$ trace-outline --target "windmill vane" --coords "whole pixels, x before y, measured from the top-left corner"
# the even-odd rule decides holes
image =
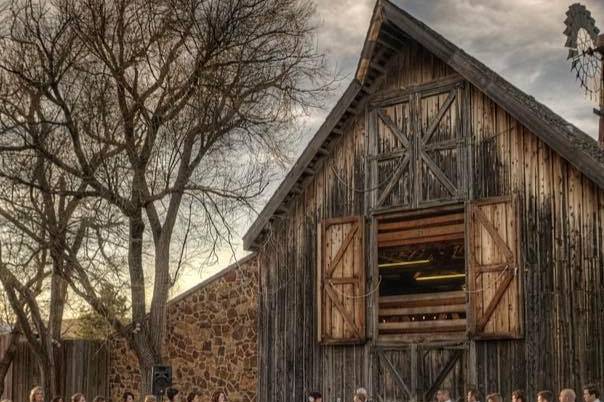
[[[604,35],[601,35],[594,18],[584,5],[577,3],[570,6],[566,14],[564,34],[568,37],[564,46],[569,49],[567,58],[571,64],[571,71],[575,73],[578,81],[589,97],[599,101],[599,109],[594,109],[594,113],[599,116],[599,144],[604,147]]]
[[[598,49],[598,40],[600,31],[596,25],[596,21],[592,16],[590,11],[582,4],[577,3],[570,6],[566,14],[565,24],[567,28],[563,31],[567,38],[565,45],[569,50],[567,59],[569,59],[571,64],[571,69],[575,74],[581,86],[592,99],[602,92],[602,49]]]

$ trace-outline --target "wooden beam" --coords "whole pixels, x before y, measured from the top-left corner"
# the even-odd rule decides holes
[[[465,313],[466,304],[464,302],[463,304],[459,304],[428,306],[409,307],[397,308],[379,308],[379,316],[399,316],[417,314],[427,314],[450,313]]]
[[[379,39],[378,37],[377,43],[381,46],[388,49],[393,53],[397,53],[399,52],[401,48],[396,46],[396,45],[380,37]]]
[[[401,158],[405,154],[406,150],[397,150],[399,151],[395,151],[384,153],[383,153],[376,155],[371,155],[367,158],[370,160],[376,160],[380,162],[381,162],[393,159]]]
[[[414,84],[404,87],[379,92],[370,96],[369,100],[371,107],[384,107],[408,101],[411,94],[421,92],[423,97],[426,97],[440,94],[444,91],[456,88],[462,85],[463,81],[463,77],[456,73],[455,73],[433,80],[427,83]]]
[[[501,252],[505,255],[507,262],[512,265],[515,264],[515,255],[509,247],[505,240],[503,240],[501,236],[497,230],[485,215],[480,207],[474,206],[473,211],[475,219],[484,227],[494,242],[499,248]]]
[[[428,306],[452,305],[461,304],[466,304],[466,299],[464,295],[459,297],[451,298],[445,301],[437,299],[433,299],[401,302],[389,301],[391,302],[380,302],[379,304],[380,308],[422,308]]]
[[[419,227],[425,228],[430,226],[455,223],[463,223],[465,216],[463,212],[455,213],[444,215],[434,216],[423,218],[393,222],[378,222],[378,232],[385,232],[394,230],[409,229]]]
[[[427,154],[423,149],[420,152],[423,162],[428,166],[430,170],[441,184],[449,191],[452,196],[456,196],[458,191],[458,190],[455,186],[441,169]]]
[[[339,312],[343,319],[347,323],[357,336],[360,340],[362,337],[358,327],[354,321],[353,317],[350,316],[350,312],[347,311],[344,306],[341,302],[331,286],[324,286],[325,293]]]
[[[458,361],[462,358],[463,354],[463,350],[455,350],[447,363],[441,370],[432,384],[429,388],[424,395],[424,401],[429,402],[433,400],[434,395],[441,385],[446,378],[450,371],[454,368]]]
[[[449,320],[418,321],[398,322],[381,322],[379,325],[380,332],[384,331],[388,331],[391,333],[395,331],[402,333],[429,332],[451,332],[462,331],[466,329],[466,319],[453,319]]]
[[[409,141],[405,133],[401,132],[396,125],[390,118],[389,116],[385,114],[382,110],[378,110],[377,114],[380,119],[389,129],[404,147],[408,149],[409,147]]]
[[[337,265],[340,261],[348,249],[349,245],[350,245],[359,229],[360,224],[356,223],[350,230],[345,239],[340,246],[335,256],[326,270],[326,278],[330,279]]]
[[[382,333],[378,335],[377,342],[383,346],[389,345],[397,347],[403,346],[407,346],[410,344],[419,344],[428,343],[432,346],[438,346],[438,343],[449,346],[453,342],[458,342],[466,340],[466,329],[458,331],[431,333],[430,332],[424,333],[408,333],[403,335],[394,333],[392,334]]]
[[[320,149],[319,147],[318,153],[323,156],[329,156],[330,154],[330,153],[327,148],[323,147],[321,147]]]
[[[424,227],[404,229],[399,231],[391,231],[378,234],[378,244],[386,242],[401,240],[408,240],[447,235],[459,233],[463,234],[465,227],[463,223],[446,224],[430,227]]]
[[[392,376],[395,380],[401,390],[406,393],[407,397],[410,399],[412,396],[407,386],[393,364],[387,357],[382,349],[378,349],[378,354],[381,361],[385,363],[386,366],[389,370]]]
[[[382,205],[383,203],[393,190],[399,181],[402,175],[410,161],[409,153],[406,153],[399,163],[394,175],[392,177],[383,191],[378,200],[377,203],[378,206]]]
[[[506,274],[505,273],[503,281],[499,286],[496,291],[493,297],[482,316],[481,315],[477,326],[478,332],[482,332],[486,326],[506,291],[512,282],[514,277],[514,273],[510,272]]]
[[[424,148],[425,151],[433,151],[448,150],[457,148],[462,142],[462,140],[460,139],[454,138],[456,139],[453,139],[427,144]]]
[[[442,119],[455,99],[457,94],[457,89],[455,88],[450,91],[448,96],[444,103],[440,108],[437,114],[433,119],[429,125],[422,139],[422,144],[425,145],[431,138]]]
[[[429,293],[405,295],[385,296],[380,297],[379,300],[380,304],[385,303],[390,303],[392,302],[401,303],[413,301],[424,301],[429,300],[431,301],[440,300],[440,301],[460,298],[465,299],[465,293],[462,291],[449,291],[447,292]]]
[[[378,247],[389,247],[411,245],[415,245],[428,243],[443,242],[462,240],[464,240],[464,232],[460,233],[454,233],[450,234],[427,237],[407,239],[400,239],[388,241],[385,241],[378,243]]]
[[[357,277],[341,277],[337,278],[333,278],[327,279],[327,282],[334,285],[356,284],[361,280]]]

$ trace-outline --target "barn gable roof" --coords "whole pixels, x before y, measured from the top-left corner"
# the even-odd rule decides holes
[[[387,0],[378,0],[375,8],[356,72],[355,77],[294,165],[243,238],[244,249],[253,249],[256,240],[273,217],[286,211],[286,204],[301,192],[303,180],[314,174],[313,166],[328,153],[329,143],[343,133],[341,129],[350,117],[360,112],[357,108],[376,85],[383,72],[384,59],[388,59],[405,45],[405,41],[413,40],[436,56],[485,94],[601,188],[604,189],[604,153],[599,147],[596,140],[567,121],[507,81],[488,67],[400,8]]]

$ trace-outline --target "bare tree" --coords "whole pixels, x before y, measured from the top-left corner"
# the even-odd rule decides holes
[[[38,362],[43,386],[47,395],[58,394],[60,385],[55,356],[61,341],[61,327],[67,294],[67,283],[63,278],[65,258],[62,247],[69,243],[66,224],[72,215],[73,201],[67,204],[65,196],[53,197],[48,190],[44,192],[20,184],[18,179],[34,183],[41,188],[48,186],[47,175],[43,159],[39,158],[30,161],[26,158],[11,158],[11,169],[2,169],[3,175],[12,175],[16,182],[12,182],[3,177],[0,183],[0,218],[2,222],[2,230],[0,236],[0,283],[5,290],[6,298],[15,317],[15,329],[25,337]],[[6,155],[2,152],[0,160],[6,162]]]
[[[16,351],[17,343],[21,336],[25,337],[37,359],[45,391],[49,394],[57,391],[58,384],[56,375],[54,353],[57,338],[52,337],[44,307],[38,300],[38,296],[43,292],[46,279],[52,275],[50,271],[47,259],[47,253],[38,249],[37,245],[24,236],[10,230],[7,226],[3,225],[3,238],[11,240],[3,241],[0,247],[0,284],[6,296],[7,301],[15,318],[9,346],[7,353],[3,356],[0,374],[3,382]],[[50,302],[61,303],[61,295],[55,291],[51,293]],[[57,310],[53,309],[55,315]]]
[[[3,15],[5,24],[0,61],[4,84],[16,90],[0,99],[7,107],[8,121],[26,121],[56,128],[48,131],[28,126],[10,145],[14,151],[35,151],[77,185],[71,189],[53,189],[54,193],[72,196],[79,200],[97,199],[118,209],[128,228],[128,266],[133,326],[126,328],[109,312],[73,246],[60,245],[68,262],[62,267],[64,278],[126,338],[138,357],[143,377],[143,391],[150,391],[150,368],[162,360],[161,346],[166,330],[166,304],[174,273],[174,233],[180,219],[196,218],[192,226],[202,225],[209,239],[229,239],[228,218],[235,208],[250,208],[267,185],[269,166],[283,157],[291,138],[286,135],[294,118],[318,103],[329,87],[324,61],[314,46],[313,5],[307,0],[58,0],[15,0]],[[152,292],[148,306],[143,244],[148,237],[152,243]],[[81,225],[79,239],[91,236],[90,225]],[[34,117],[21,114],[32,104],[36,105]],[[181,205],[187,205],[192,214],[181,212]]]
[[[84,197],[85,185],[81,180],[72,180],[40,154],[36,147],[13,146],[25,139],[34,139],[45,144],[43,148],[57,156],[62,154],[62,144],[45,142],[58,127],[46,123],[38,97],[32,93],[20,93],[19,88],[5,81],[0,91],[2,98],[12,101],[0,103],[0,126],[3,131],[0,141],[0,242],[0,283],[5,291],[7,302],[15,319],[14,332],[8,354],[3,359],[0,374],[0,378],[4,378],[17,340],[21,334],[26,339],[38,362],[45,395],[58,395],[61,391],[55,354],[61,344],[63,316],[67,297],[68,284],[75,285],[70,277],[71,255],[78,255],[84,241],[83,233],[92,228],[98,234],[107,212],[99,213],[98,201]],[[90,283],[107,286],[112,278],[106,278],[107,269],[100,273],[90,268],[88,274]]]

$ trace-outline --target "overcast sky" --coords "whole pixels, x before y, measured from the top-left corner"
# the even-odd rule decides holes
[[[594,103],[586,98],[570,70],[563,32],[565,14],[572,1],[549,0],[393,0],[402,8],[490,67],[517,86],[592,136],[596,138],[597,120],[592,111]],[[316,112],[305,121],[301,129],[300,152],[344,89],[353,77],[368,27],[375,0],[317,0],[317,15],[320,21],[318,44],[326,54],[330,63],[346,76],[339,89],[327,103],[325,110]],[[179,292],[194,285],[232,262],[232,253],[226,251],[217,265],[187,274],[174,292]],[[587,0],[582,2],[591,12],[600,28],[604,30],[604,0]],[[238,254],[245,255],[240,249]],[[242,236],[247,226],[242,229]]]

